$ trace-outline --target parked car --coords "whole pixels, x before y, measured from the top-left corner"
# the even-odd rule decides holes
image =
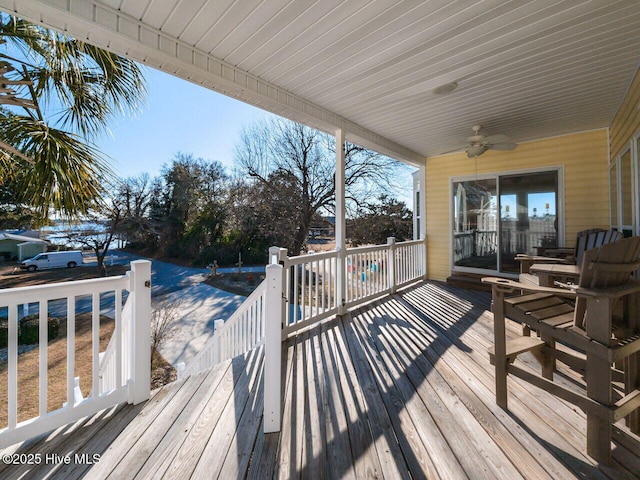
[[[81,251],[65,251],[63,252],[48,252],[39,254],[32,258],[26,260],[21,263],[20,268],[32,272],[40,269],[63,268],[65,267],[72,268],[83,264],[83,257]]]

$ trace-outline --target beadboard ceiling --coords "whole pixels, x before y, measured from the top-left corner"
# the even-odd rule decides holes
[[[349,138],[416,165],[426,158],[462,148],[474,125],[483,124],[485,135],[504,133],[517,142],[608,127],[640,63],[640,2],[636,0],[513,0],[402,0],[317,0],[0,0],[0,8],[75,36],[279,114],[327,130],[344,127]],[[435,95],[434,88],[455,81],[458,88],[447,95]]]

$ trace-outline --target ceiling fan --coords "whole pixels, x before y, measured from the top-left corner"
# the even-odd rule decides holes
[[[518,145],[510,141],[510,139],[506,135],[500,134],[489,136],[480,135],[481,125],[477,125],[472,127],[474,134],[467,139],[468,144],[465,150],[469,158],[473,158],[481,155],[487,150],[492,149],[502,151],[507,151],[515,149]]]

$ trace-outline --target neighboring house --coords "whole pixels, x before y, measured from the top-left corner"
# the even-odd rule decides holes
[[[315,218],[312,224],[309,229],[309,238],[314,239],[318,237],[333,237],[335,234],[335,216],[322,216],[318,218]]]
[[[4,257],[7,260],[14,260],[21,261],[27,258],[31,258],[39,253],[46,251],[48,242],[39,238],[36,238],[30,235],[25,235],[9,233],[5,231],[0,231],[0,257]]]

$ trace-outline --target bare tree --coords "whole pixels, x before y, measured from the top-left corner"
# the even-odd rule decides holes
[[[68,234],[67,238],[71,243],[80,245],[91,250],[95,253],[99,269],[102,276],[107,276],[107,270],[104,262],[121,220],[121,212],[117,205],[109,207],[103,205],[100,214],[107,214],[107,220],[101,219],[94,217],[94,225],[89,227],[82,228],[73,231]],[[103,228],[98,227],[101,223]]]
[[[130,177],[121,181],[116,187],[112,202],[117,205],[122,216],[116,233],[130,245],[138,247],[144,245],[155,244],[157,240],[156,223],[150,218],[152,203],[160,187],[160,179],[151,179],[147,172],[135,177]]]
[[[170,330],[175,321],[180,317],[182,310],[182,305],[180,300],[172,300],[163,299],[154,302],[152,306],[151,323],[151,344],[152,350],[158,350],[166,340]]]
[[[236,161],[247,174],[271,193],[270,200],[276,203],[296,201],[295,216],[295,228],[289,232],[292,239],[290,248],[293,255],[299,254],[304,246],[313,216],[320,211],[333,212],[335,207],[335,141],[333,137],[298,123],[276,118],[255,124],[243,131],[235,152]],[[360,202],[382,187],[388,187],[392,169],[397,168],[398,163],[391,159],[352,144],[345,145],[345,181],[348,197],[353,202]],[[273,190],[268,187],[274,183],[274,179],[286,181],[291,187]],[[256,200],[264,204],[264,197]]]

